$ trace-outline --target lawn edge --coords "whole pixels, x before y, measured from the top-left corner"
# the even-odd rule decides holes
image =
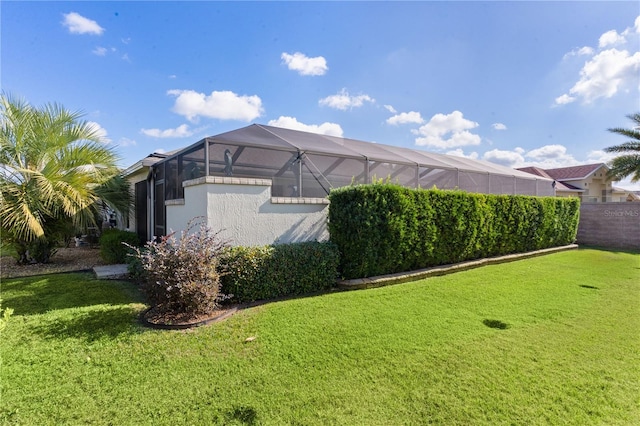
[[[571,244],[569,245],[561,246],[526,252],[461,262],[453,264],[437,266],[408,272],[403,272],[385,275],[347,280],[338,280],[337,284],[338,288],[348,290],[366,289],[404,283],[431,277],[444,275],[476,268],[484,266],[509,262],[578,248],[578,244]]]

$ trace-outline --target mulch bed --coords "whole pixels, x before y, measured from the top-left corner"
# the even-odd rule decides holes
[[[224,306],[215,310],[212,314],[195,316],[191,315],[171,315],[160,313],[153,307],[142,312],[140,319],[143,325],[153,328],[164,329],[171,329],[175,330],[186,329],[205,325],[220,321],[229,317],[239,310],[239,306]]]
[[[0,278],[12,278],[47,274],[91,270],[94,266],[105,265],[100,256],[100,252],[98,248],[80,247],[73,247],[71,248],[59,248],[48,264],[40,264],[18,265],[13,257],[9,256],[4,256],[0,257]]]

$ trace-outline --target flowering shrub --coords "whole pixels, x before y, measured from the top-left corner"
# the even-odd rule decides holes
[[[220,291],[221,266],[219,261],[222,251],[228,246],[227,242],[220,239],[218,234],[202,223],[197,231],[192,232],[197,224],[192,221],[177,240],[172,234],[157,241],[150,241],[142,249],[130,246],[134,251],[133,256],[139,260],[143,270],[141,287],[151,304],[155,306],[157,313],[185,317],[194,317],[208,314],[214,311],[218,302],[224,298]]]

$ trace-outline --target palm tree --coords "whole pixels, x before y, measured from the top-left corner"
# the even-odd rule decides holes
[[[636,124],[632,129],[618,128],[613,128],[607,129],[611,132],[623,135],[631,139],[619,145],[605,148],[606,152],[622,153],[610,162],[610,169],[609,174],[617,180],[620,180],[631,175],[631,181],[635,182],[640,180],[640,112],[626,116]]]
[[[0,228],[2,239],[13,244],[18,254],[18,261],[22,263],[33,260],[46,262],[55,244],[60,237],[96,224],[96,213],[103,203],[121,212],[128,212],[131,198],[127,183],[119,174],[117,166],[118,156],[101,139],[96,126],[81,119],[82,113],[69,111],[58,104],[47,104],[40,108],[34,108],[24,101],[2,94],[0,98],[0,209],[1,213]]]

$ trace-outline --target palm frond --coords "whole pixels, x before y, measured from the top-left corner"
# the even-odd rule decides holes
[[[66,110],[61,104],[51,103],[38,108],[32,107],[25,101],[4,94],[0,96],[0,205],[3,213],[1,222],[2,230],[8,230],[18,238],[28,241],[60,228],[57,224],[88,224],[96,221],[91,209],[102,197],[119,210],[127,210],[130,199],[129,189],[110,183],[118,174],[116,153],[101,139],[98,128],[90,122],[82,120],[82,113]]]
[[[605,148],[605,152],[609,152],[622,153],[610,162],[610,170],[608,173],[609,176],[617,180],[621,180],[630,175],[633,182],[640,180],[640,113],[634,113],[626,116],[636,124],[633,129],[617,128],[610,128],[609,131],[632,139],[621,144]]]

